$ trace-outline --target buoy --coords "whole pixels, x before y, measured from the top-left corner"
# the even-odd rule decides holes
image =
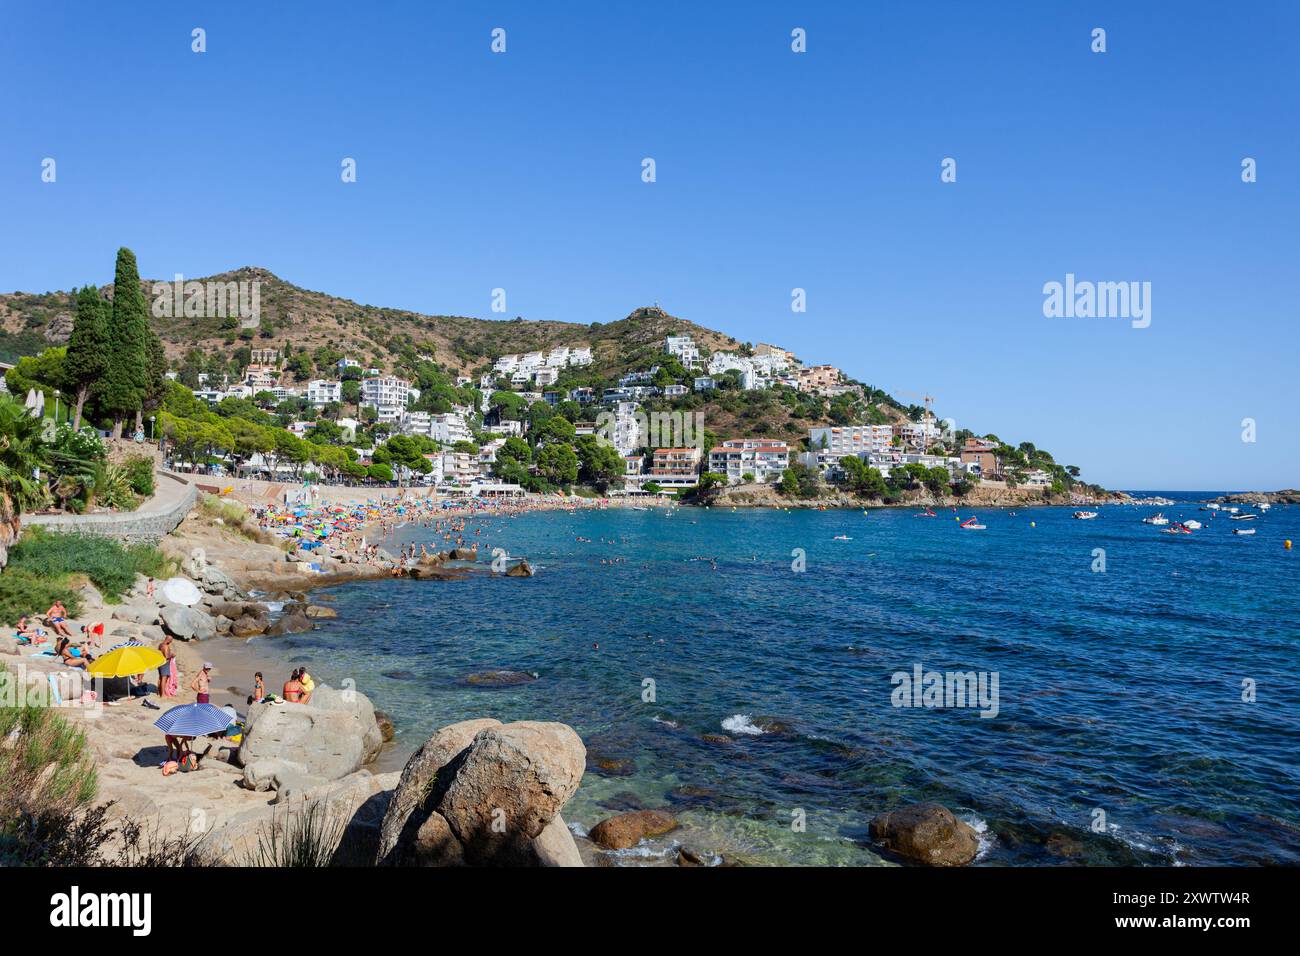
[[[1286,539],[1284,543],[1284,549],[1288,551],[1292,549],[1292,542],[1290,539]]]
[[[1034,527],[1036,527],[1036,522],[1031,521],[1030,526],[1031,524],[1031,528]]]

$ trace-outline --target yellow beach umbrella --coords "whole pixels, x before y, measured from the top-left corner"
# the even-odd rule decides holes
[[[164,656],[154,648],[143,646],[123,646],[109,652],[91,663],[87,670],[89,674],[96,677],[124,677],[137,675],[159,668],[165,661]]]

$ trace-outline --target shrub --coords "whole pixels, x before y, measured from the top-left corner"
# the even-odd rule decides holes
[[[99,536],[55,533],[34,527],[26,530],[18,543],[10,550],[10,566],[0,578],[0,583],[11,574],[23,573],[58,584],[65,575],[84,574],[108,599],[116,599],[129,589],[136,573],[152,577],[167,577],[174,568],[174,563],[155,548],[144,543],[125,547],[114,539]]]
[[[42,614],[57,600],[61,600],[74,618],[81,610],[80,594],[60,581],[52,581],[15,568],[10,568],[0,575],[0,623],[15,625],[22,616],[35,613]]]
[[[126,472],[131,489],[137,494],[147,498],[152,496],[155,490],[154,481],[154,464],[153,459],[147,456],[138,455],[127,458],[123,464]]]

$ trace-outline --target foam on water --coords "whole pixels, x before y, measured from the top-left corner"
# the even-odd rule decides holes
[[[742,714],[735,714],[722,720],[721,727],[732,734],[761,735],[765,732],[751,720],[750,715]]]

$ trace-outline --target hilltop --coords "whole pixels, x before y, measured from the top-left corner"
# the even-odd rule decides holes
[[[240,344],[300,352],[325,347],[353,356],[381,369],[395,371],[409,365],[411,352],[429,356],[450,373],[469,374],[503,354],[579,345],[592,346],[595,373],[619,372],[648,348],[658,348],[667,334],[691,334],[701,346],[712,350],[738,347],[738,340],[652,307],[640,308],[618,321],[591,324],[435,315],[371,305],[299,287],[262,268],[252,266],[191,280],[202,282],[260,282],[261,323],[258,329],[243,330],[229,318],[152,318],[153,329],[163,341],[169,359],[178,364],[190,350],[227,354]],[[75,296],[70,290],[38,294],[19,292],[0,294],[0,353],[35,354],[48,346],[65,344],[72,329]],[[142,279],[142,286],[150,303],[154,285],[167,279]],[[100,290],[111,297],[111,283]]]

